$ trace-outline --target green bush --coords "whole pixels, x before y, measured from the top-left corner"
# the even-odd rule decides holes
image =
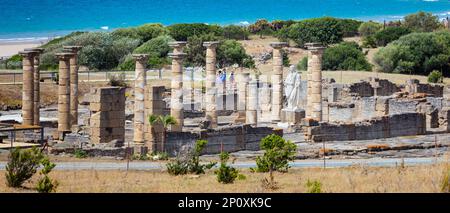
[[[225,152],[221,152],[220,157],[221,163],[219,169],[215,171],[216,176],[217,174],[217,179],[219,183],[227,184],[232,183],[234,182],[237,177],[238,177],[239,173],[237,169],[227,165],[227,161],[229,160],[229,154]]]
[[[148,158],[152,160],[168,160],[169,158],[169,154],[166,152],[152,152],[154,153],[148,154]]]
[[[216,163],[201,164],[199,159],[200,155],[207,144],[207,140],[197,140],[193,150],[189,150],[184,156],[178,156],[174,162],[170,162],[166,164],[167,169],[169,174],[174,175],[184,175],[189,173],[192,174],[204,174],[206,169],[210,169],[215,166]]]
[[[391,73],[399,73],[428,75],[433,70],[441,70],[444,76],[450,76],[448,59],[450,56],[450,32],[446,31],[437,31],[439,32],[425,33],[413,33],[403,36],[397,40],[390,43],[385,47],[380,49],[374,56],[374,61],[379,67],[381,71]]]
[[[425,13],[427,12],[420,11],[420,12],[413,14],[408,15],[404,17],[404,19],[403,26],[404,26],[416,32],[431,32],[440,28],[441,26],[438,16],[436,16],[431,13]]]
[[[306,185],[308,194],[309,193],[322,193],[322,184],[321,182],[316,180],[312,181],[311,182],[308,178]]]
[[[87,158],[88,156],[87,152],[81,149],[75,149],[74,153],[74,157],[77,158]]]
[[[307,58],[306,56],[302,58],[297,65],[297,70],[302,71],[307,71],[308,63],[308,56]]]
[[[288,162],[295,159],[296,149],[296,145],[289,141],[284,140],[280,135],[271,134],[262,139],[260,144],[260,148],[264,150],[265,152],[263,156],[258,156],[256,160],[257,167],[252,169],[252,171],[259,172],[270,172],[272,171],[287,172],[289,167]]]
[[[250,56],[247,55],[241,43],[240,43],[235,40],[226,40],[221,42],[221,43],[217,49],[217,62],[220,67],[233,66],[231,65],[237,64],[241,66],[245,65],[244,64],[244,59],[248,59]]]
[[[37,171],[40,165],[40,163],[44,156],[38,148],[34,147],[34,148],[26,150],[22,150],[18,148],[12,149],[9,155],[8,160],[6,167],[6,171],[5,175],[7,184],[7,186],[16,188],[21,187],[23,183],[31,178]]]
[[[168,53],[172,50],[168,43],[175,40],[169,36],[165,35],[151,39],[134,50],[134,53],[141,54],[148,54],[149,56],[148,62],[147,64],[148,68],[160,68],[164,66],[165,65],[170,63],[170,61],[168,57]]]
[[[271,35],[273,34],[273,30],[271,24],[265,19],[259,19],[254,23],[248,26],[248,30],[252,33],[254,34],[258,34],[262,39],[263,35]]]
[[[326,49],[323,55],[323,65],[322,69],[325,70],[365,70],[370,71],[372,68],[371,64],[367,61],[365,56],[358,44],[354,42],[343,42],[335,46],[330,47]]]
[[[377,22],[369,21],[370,22],[365,22],[360,25],[358,31],[360,36],[365,37],[373,36],[375,33],[382,29],[383,25]]]
[[[277,31],[282,30],[280,29],[286,28],[297,22],[293,20],[273,20],[270,24],[271,29],[276,32]]]
[[[201,23],[193,23],[191,24],[177,24],[171,25],[167,27],[170,36],[177,41],[188,41],[188,38],[194,36],[199,36],[207,34],[212,34],[215,36],[220,36],[224,33],[221,27],[217,25],[209,25]]]
[[[122,87],[127,88],[128,86],[128,84],[126,82],[126,77],[125,73],[122,73],[118,74],[110,74],[108,77],[109,82],[108,83],[109,86],[118,87]]]
[[[366,36],[368,37],[363,37],[362,40],[362,47],[369,48],[375,48],[377,47],[377,43],[375,38],[373,37],[375,36]]]
[[[142,44],[143,43],[148,41],[159,36],[165,35],[168,34],[168,31],[163,25],[159,24],[145,24],[137,27],[127,28],[121,28],[116,30],[112,32],[112,35],[116,37],[124,37],[136,39],[140,40]]]
[[[374,38],[377,45],[378,46],[386,46],[387,44],[400,38],[400,37],[408,34],[411,33],[411,30],[405,27],[388,27],[384,29],[379,31],[373,35],[373,39]]]
[[[53,163],[51,163],[47,156],[41,160],[41,163],[43,167],[41,171],[40,170],[41,177],[42,175],[44,176],[40,178],[37,183],[36,190],[40,193],[45,193],[56,192],[56,188],[57,188],[59,184],[56,180],[52,180],[48,175],[53,169],[56,165]]]
[[[428,75],[428,79],[427,79],[429,83],[442,83],[443,81],[443,77],[442,73],[436,70],[433,71],[429,73],[431,74]]]
[[[358,32],[359,28],[363,22],[358,20],[350,19],[338,19],[342,29],[343,37],[352,37],[358,35],[359,31]]]
[[[220,38],[218,37],[212,33],[208,34],[191,36],[187,39],[188,41],[187,45],[185,49],[185,53],[187,54],[186,58],[185,63],[190,66],[205,66],[205,60],[206,50],[203,46],[203,42],[212,41],[216,41]]]
[[[250,33],[247,29],[246,27],[239,26],[233,25],[229,25],[224,27],[223,28],[223,37],[227,39],[243,40],[247,40]]]

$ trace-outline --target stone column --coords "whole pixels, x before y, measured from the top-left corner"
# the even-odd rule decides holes
[[[235,121],[236,122],[241,123],[245,123],[246,121],[246,106],[247,94],[247,90],[249,79],[249,73],[239,73],[237,76],[237,91],[238,95],[237,99],[237,107],[238,115]]]
[[[66,133],[71,132],[70,117],[70,59],[75,54],[71,53],[58,53],[54,54],[59,58],[59,74],[58,97],[58,139],[63,140]]]
[[[182,65],[183,59],[187,54],[179,52],[175,53],[175,52],[168,55],[172,58],[172,70],[171,93],[171,109],[170,114],[176,119],[176,124],[171,126],[171,131],[180,132],[182,131],[184,117],[183,98],[183,77],[182,72],[183,68]]]
[[[246,123],[252,125],[257,125],[257,121],[258,121],[257,117],[258,103],[258,82],[255,76],[254,77],[253,75],[251,80],[248,84],[248,88],[247,97],[246,104],[247,102],[246,111]]]
[[[34,66],[34,58],[37,52],[33,51],[22,51],[18,53],[23,57],[22,61],[23,67],[23,81],[22,104],[22,116],[23,120],[22,125],[33,125],[34,123]]]
[[[217,90],[215,82],[216,78],[216,49],[219,43],[219,42],[215,41],[210,42],[203,42],[203,46],[207,48],[206,55],[206,81],[205,85],[206,89],[205,99],[206,108],[205,106],[206,112],[206,119],[209,124],[208,128],[213,128],[217,127],[218,120],[218,116],[216,111],[217,109],[216,97],[217,95]]]
[[[271,78],[272,82],[272,114],[271,118],[272,122],[281,122],[281,111],[283,107],[283,84],[282,86],[283,78],[283,67],[282,48],[288,45],[286,42],[273,42],[269,44],[273,47],[273,70]]]
[[[311,104],[310,105],[310,118],[311,118],[317,121],[322,121],[322,71],[321,73],[322,65],[322,56],[324,48],[319,44],[313,44],[308,47],[308,70],[310,73],[310,80],[309,84],[311,85],[310,90],[310,96],[307,98],[310,99],[307,103]]]
[[[33,96],[34,94],[33,100],[34,98],[33,105],[34,106],[33,113],[34,113],[33,120],[33,125],[38,126],[40,125],[40,76],[40,72],[39,67],[40,63],[40,59],[39,55],[45,50],[42,48],[28,48],[24,50],[27,51],[32,51],[36,52],[36,54],[34,58],[34,89]]]
[[[78,98],[78,58],[77,54],[78,52],[81,48],[81,46],[64,46],[63,49],[74,54],[70,59],[70,99],[71,97],[70,104],[71,126],[74,127],[74,126],[78,126],[78,103],[79,105]]]
[[[148,58],[148,55],[144,54],[133,54],[133,58],[134,58],[136,62],[135,66],[135,86],[134,93],[135,97],[134,108],[134,136],[133,140],[136,145],[144,145],[145,139],[144,141],[145,134],[144,130],[145,114],[145,106],[144,102],[145,98],[144,97],[146,82],[146,66]]]

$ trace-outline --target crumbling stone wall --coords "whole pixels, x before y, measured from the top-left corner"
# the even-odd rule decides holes
[[[90,124],[90,129],[91,143],[107,143],[113,140],[119,140],[124,141],[125,131],[125,88],[115,87],[102,87],[100,88],[95,88],[91,89],[90,100],[90,104],[89,108],[91,112]]]
[[[306,139],[314,142],[331,141],[362,140],[367,140],[392,137],[426,134],[425,121],[426,123],[425,114],[421,113],[406,113],[404,114],[399,114],[388,116],[379,117],[374,119],[348,124],[341,124],[321,123],[317,126],[307,127]]]
[[[440,85],[425,84],[419,83],[421,82],[417,79],[412,79],[407,81],[405,88],[406,91],[411,94],[418,93],[425,93],[431,95],[432,95],[435,97],[443,97],[444,89],[444,87]]]
[[[221,128],[204,130],[200,132],[169,132],[165,148],[168,153],[173,154],[181,150],[185,149],[186,146],[193,146],[196,140],[203,139],[209,141],[204,151],[204,154],[214,154],[222,152],[220,151],[230,152],[234,152],[242,150],[259,150],[259,144],[262,138],[273,133],[280,135],[282,135],[282,130],[277,130],[267,127],[253,127],[249,125],[240,125],[242,126],[223,127]]]
[[[439,113],[439,125],[443,131],[450,132],[450,107],[444,107]]]
[[[144,132],[145,144],[148,148],[150,152],[160,150],[162,149],[161,144],[162,139],[164,130],[160,122],[150,125],[148,118],[151,114],[152,115],[158,116],[170,113],[171,112],[165,111],[165,103],[163,99],[163,95],[165,91],[165,86],[147,86],[145,89],[145,99],[144,103],[145,111],[144,109],[145,114],[144,127]]]

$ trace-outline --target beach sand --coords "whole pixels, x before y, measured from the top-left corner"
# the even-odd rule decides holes
[[[16,54],[20,51],[25,49],[26,48],[30,48],[37,47],[43,44],[42,41],[17,41],[15,42],[0,42],[0,58],[3,57],[9,57]]]

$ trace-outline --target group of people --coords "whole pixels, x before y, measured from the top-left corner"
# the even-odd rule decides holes
[[[228,81],[231,85],[234,85],[235,81],[234,75],[234,71],[232,71],[227,77],[227,73],[226,70],[222,70],[224,71],[219,71],[216,78],[216,83],[220,84],[224,84]]]

